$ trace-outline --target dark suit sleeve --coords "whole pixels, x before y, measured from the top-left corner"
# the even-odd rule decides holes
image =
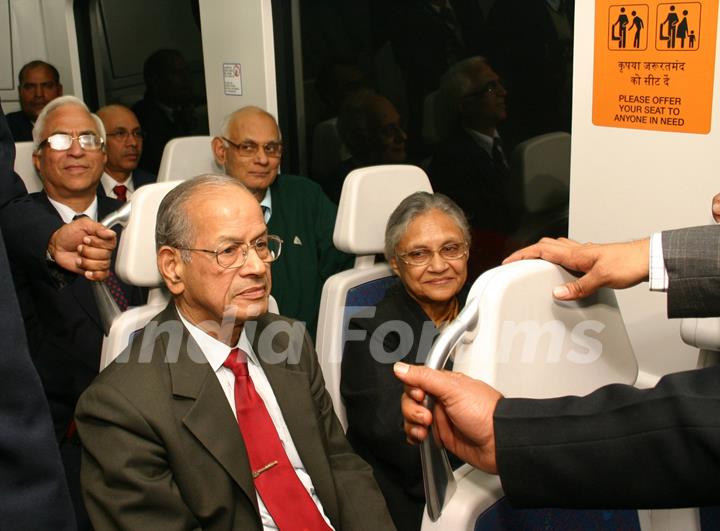
[[[543,506],[585,508],[647,508],[688,507],[717,504],[720,479],[717,471],[720,464],[720,366],[667,375],[654,388],[643,390],[624,385],[607,386],[583,398],[571,397],[544,400],[501,399],[494,416],[498,466],[504,490],[513,505],[537,507]]]
[[[403,428],[403,420],[399,404],[403,391],[403,384],[394,375],[392,362],[398,359],[393,356],[399,345],[386,346],[383,341],[389,334],[372,334],[376,329],[366,330],[355,321],[351,322],[350,329],[366,332],[364,341],[346,341],[342,361],[341,391],[346,405],[348,418],[348,434],[350,440],[368,450],[385,467],[391,468],[403,481],[405,489],[417,489],[422,482],[419,447],[408,445]],[[403,361],[414,364],[415,348]],[[376,360],[375,356],[386,356],[388,360]],[[418,336],[420,331],[413,330]]]
[[[84,392],[79,401],[76,412],[77,425],[83,444],[83,454],[81,474],[84,501],[93,526],[99,530],[106,529],[180,531],[199,529],[200,525],[182,498],[172,473],[165,445],[134,405],[115,387],[103,382],[96,382]]]
[[[1,233],[0,235],[0,342],[0,378],[2,382],[0,389],[0,471],[0,529],[33,530],[51,529],[56,530],[75,530],[74,516],[57,445],[53,433],[49,410],[39,378],[33,366],[28,353],[24,331],[8,265]]]
[[[713,317],[720,316],[720,226],[716,225],[703,226],[662,232],[663,255],[669,278],[668,301],[668,316],[672,318],[677,317]]]
[[[308,335],[306,333],[302,356],[307,360],[310,383],[310,390],[327,447],[327,455],[338,499],[340,514],[340,523],[336,528],[346,530],[365,530],[370,531],[395,529],[387,509],[385,501],[373,476],[372,470],[369,465],[354,453],[344,434],[342,427],[335,414],[330,397],[326,389],[317,358]]]
[[[61,220],[33,202],[29,197],[21,179],[14,171],[15,146],[4,115],[0,107],[0,226],[5,237],[8,250],[15,260],[28,268],[45,270],[45,255],[50,238],[55,231],[63,225]]]

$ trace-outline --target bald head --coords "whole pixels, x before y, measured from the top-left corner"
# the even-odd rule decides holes
[[[228,175],[239,180],[251,191],[258,201],[262,201],[268,189],[277,177],[281,160],[282,148],[280,132],[275,118],[268,112],[258,107],[248,105],[228,115],[221,125],[221,136],[214,138],[212,144],[215,159]]]
[[[112,104],[103,107],[96,112],[105,126],[107,137],[106,149],[107,155],[107,161],[105,171],[117,181],[123,183],[128,179],[136,168],[142,155],[143,141],[142,131],[138,120],[134,113],[124,105]]]

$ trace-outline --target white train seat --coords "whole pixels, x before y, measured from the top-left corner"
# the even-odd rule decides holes
[[[531,260],[498,267],[481,275],[470,290],[466,307],[470,313],[477,312],[477,321],[461,335],[454,349],[454,370],[482,379],[500,390],[505,396],[542,398],[572,394],[583,395],[609,383],[634,384],[638,367],[613,291],[605,289],[588,299],[576,302],[558,302],[552,298],[552,288],[573,278],[567,271],[546,261]],[[503,499],[502,487],[498,478],[465,466],[455,471],[455,491],[446,501],[438,520],[433,521],[426,510],[422,530],[467,529],[499,529],[534,528],[530,522],[545,522],[544,527],[553,529],[602,528],[640,529],[638,511],[573,511],[552,509],[514,510]],[[434,344],[440,345],[445,330]]]
[[[15,172],[21,177],[27,189],[28,193],[38,192],[43,190],[43,184],[37,172],[32,160],[33,148],[33,143],[29,141],[27,142],[15,142],[16,153],[14,167]]]
[[[214,159],[211,144],[212,136],[191,136],[172,139],[165,145],[158,174],[157,182],[185,180],[198,175],[211,173],[224,175],[223,169],[218,166]]]
[[[420,168],[408,165],[381,165],[354,170],[346,178],[343,187],[335,225],[334,244],[339,250],[357,255],[354,268],[331,276],[324,284],[321,297],[317,335],[317,351],[326,385],[333,402],[334,409],[344,429],[347,429],[347,419],[340,392],[341,361],[344,342],[344,331],[350,318],[363,307],[372,306],[381,300],[387,288],[396,280],[389,265],[385,263],[375,263],[375,255],[383,252],[385,226],[390,214],[405,197],[417,191],[433,192],[428,177]]]
[[[147,185],[140,188],[132,195],[130,215],[119,242],[115,269],[118,276],[128,284],[149,288],[148,300],[145,305],[128,309],[117,317],[113,322],[109,333],[104,339],[101,356],[100,371],[108,366],[122,351],[128,344],[133,334],[144,327],[150,320],[166,306],[170,298],[156,264],[155,231],[157,211],[160,203],[167,193],[182,181],[167,181]],[[269,310],[278,314],[278,308],[274,298],[270,297]]]
[[[533,243],[543,236],[566,236],[568,225],[568,208],[571,158],[571,134],[564,132],[553,132],[531,138],[517,145],[513,151],[511,159],[514,195],[518,197],[525,215],[522,226],[513,239],[520,245]]]

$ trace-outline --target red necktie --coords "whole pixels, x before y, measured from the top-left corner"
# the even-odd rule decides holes
[[[234,394],[238,424],[245,444],[256,490],[279,529],[286,531],[321,531],[330,529],[312,498],[298,477],[285,451],[276,429],[262,399],[258,394],[248,373],[247,364],[247,354],[237,348],[233,348],[223,365],[231,370],[235,376]]]
[[[122,202],[126,202],[127,200],[127,187],[124,185],[120,184],[113,187],[113,191],[115,194],[118,200]]]

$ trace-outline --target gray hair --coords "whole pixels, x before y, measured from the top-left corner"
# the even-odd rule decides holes
[[[439,193],[416,192],[406,198],[397,206],[388,219],[385,232],[385,247],[384,252],[386,260],[390,261],[395,255],[395,250],[399,242],[405,234],[410,223],[417,217],[433,210],[438,210],[451,218],[460,229],[467,244],[471,243],[470,229],[465,214],[457,204],[447,196]]]
[[[178,248],[192,247],[195,236],[195,228],[190,221],[190,217],[185,207],[188,200],[202,188],[231,186],[239,188],[250,194],[249,190],[238,180],[224,175],[210,174],[203,174],[183,182],[171,190],[163,199],[158,209],[156,220],[155,238],[157,251],[163,246]],[[182,250],[181,254],[184,261],[189,262],[191,258],[190,252]]]
[[[438,136],[442,139],[446,138],[460,123],[460,101],[474,89],[473,73],[481,66],[487,64],[487,60],[482,56],[473,56],[457,62],[446,71],[442,78],[435,102],[435,114],[437,122]]]
[[[71,95],[66,95],[54,99],[48,103],[39,114],[32,131],[33,141],[33,150],[37,152],[40,144],[44,139],[41,138],[44,132],[45,125],[48,115],[57,109],[64,106],[72,105],[82,109],[89,114],[92,119],[99,134],[103,141],[103,150],[106,139],[106,133],[104,125],[102,121],[96,114],[92,113],[84,102],[80,99]]]
[[[267,116],[273,120],[278,130],[278,138],[282,140],[282,135],[276,118],[272,114],[261,108],[253,105],[249,105],[240,108],[225,116],[221,122],[220,127],[220,135],[224,137],[229,137],[230,127],[233,122],[239,115],[244,114],[250,111],[253,111],[259,114]],[[223,143],[227,146],[226,142],[223,139]]]

